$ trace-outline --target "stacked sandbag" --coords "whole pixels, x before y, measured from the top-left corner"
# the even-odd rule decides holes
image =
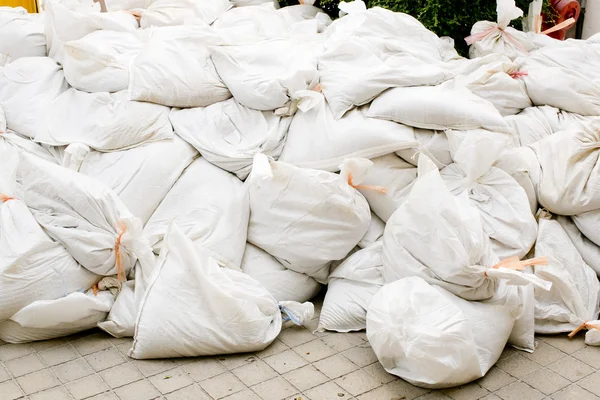
[[[0,7],[0,54],[7,57],[8,60],[13,61],[22,57],[43,57],[47,55],[46,50],[46,37],[44,31],[44,23],[41,15],[37,14],[28,14],[24,8],[20,7]]]

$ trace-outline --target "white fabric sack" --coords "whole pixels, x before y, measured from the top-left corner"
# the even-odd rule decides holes
[[[454,129],[461,130],[486,129],[495,132],[511,133],[510,128],[493,104],[475,95],[471,91],[452,82],[436,86],[406,87],[396,88],[386,91],[374,100],[369,108],[367,116],[392,121],[419,128],[438,130]]]
[[[417,146],[404,150],[396,151],[396,154],[412,165],[417,166],[420,154],[424,154],[434,162],[440,169],[452,163],[448,139],[444,131],[438,131],[415,128],[415,138],[417,142]]]
[[[166,234],[162,251],[151,283],[143,299],[137,320],[134,342],[128,356],[137,359],[201,356],[259,351],[267,347],[279,334],[282,324],[282,318],[277,301],[256,281],[244,273],[221,268],[207,253],[197,246],[173,223]]]
[[[385,193],[369,189],[357,188],[366,199],[371,209],[382,221],[387,222],[391,216],[409,193],[411,184],[417,177],[417,168],[392,153],[385,156],[375,158],[371,160],[373,164],[366,173],[360,185],[380,187],[386,189]]]
[[[558,222],[552,219],[548,213],[543,213],[539,219],[539,231],[535,249],[535,256],[543,256],[548,258],[549,262],[547,266],[535,267],[534,273],[538,276],[553,283],[552,289],[548,291],[542,291],[535,289],[536,304],[535,311],[535,325],[536,333],[553,334],[572,331],[587,321],[598,319],[599,314],[600,290],[600,283],[596,274],[584,261],[564,230]]]
[[[586,331],[585,340],[586,345],[591,346],[600,346],[600,320],[590,321],[586,323],[586,328],[590,330]]]
[[[425,157],[421,157],[419,164],[419,175],[408,196],[387,223],[383,239],[383,275],[386,282],[391,282],[407,277],[418,276],[430,283],[440,286],[456,295],[468,300],[483,300],[491,298],[496,291],[499,279],[504,279],[514,285],[527,285],[531,282],[543,288],[547,288],[548,284],[530,274],[523,274],[498,264],[498,257],[491,248],[491,242],[484,229],[480,211],[472,205],[466,192],[462,192],[455,195],[451,193],[433,163]]]
[[[524,79],[530,97],[534,105],[549,105],[567,111],[583,115],[592,116],[600,115],[600,83],[598,79],[598,69],[600,65],[600,44],[589,44],[584,46],[550,47],[539,50],[523,60],[523,69],[529,73]]]
[[[101,182],[115,192],[130,211],[145,224],[154,212],[184,170],[194,159],[198,154],[196,150],[186,142],[176,136],[172,139],[145,144],[129,150],[106,153],[92,151],[83,154],[79,161],[70,159],[69,151],[73,144],[67,148],[63,166],[74,164],[74,169],[89,177]]]
[[[319,59],[320,82],[325,96],[332,109],[333,116],[337,119],[341,118],[346,112],[354,107],[366,104],[389,88],[410,86],[437,85],[451,78],[453,74],[439,66],[422,60],[410,54],[399,52],[390,56],[381,52],[370,43],[368,39],[355,38],[351,40],[338,43],[334,46],[329,46]]]
[[[41,145],[33,141],[29,138],[11,131],[8,131],[4,133],[0,133],[0,148],[10,147],[18,152],[25,152],[33,154],[40,158],[53,163],[58,164],[59,162],[49,150]]]
[[[108,12],[109,11],[129,10],[141,8],[143,9],[147,7],[147,0],[105,0]]]
[[[523,11],[515,5],[515,0],[497,0],[497,22],[484,21],[480,21],[474,24],[471,30],[471,36],[465,39],[471,46],[469,50],[469,54],[471,58],[481,57],[494,53],[499,53],[505,55],[512,60],[518,57],[526,54],[534,48],[534,45],[526,33],[508,26],[512,20],[516,19],[523,16]]]
[[[600,209],[596,210],[590,211],[577,215],[573,215],[572,219],[575,224],[584,236],[592,242],[597,245],[600,243],[600,226],[597,224],[600,224]]]
[[[145,143],[167,139],[173,137],[173,130],[169,120],[170,108],[149,103],[130,101],[125,91],[114,93],[89,93],[73,89],[69,89],[58,97],[51,105],[47,111],[45,119],[35,137],[35,141],[55,146],[68,145],[72,143],[81,143],[99,151],[111,151],[128,149]]]
[[[69,87],[62,70],[58,64],[48,57],[24,57],[0,68],[0,106],[4,111],[8,128],[24,135],[34,138],[38,129],[40,117],[44,115],[54,100]]]
[[[558,117],[560,110],[550,106],[542,106],[540,107],[531,107],[524,109],[520,114],[507,116],[506,115],[505,119],[517,135],[521,146],[528,146],[558,131],[559,121]]]
[[[157,255],[162,247],[163,239],[170,223],[174,220],[180,229],[197,245],[202,247],[220,264],[229,268],[240,270],[242,259],[246,245],[247,231],[249,216],[249,200],[247,190],[242,182],[233,175],[211,164],[203,158],[198,158],[183,173],[158,207],[144,228],[144,234]]]
[[[369,227],[367,231],[361,240],[357,246],[363,249],[371,245],[383,237],[385,227],[385,223],[375,214],[371,211],[371,221]]]
[[[62,244],[82,266],[99,275],[109,276],[118,274],[122,276],[132,268],[137,257],[151,250],[142,233],[141,221],[133,216],[112,190],[95,180],[63,167],[55,165],[27,154],[21,156],[20,170],[22,174],[25,202],[38,222],[53,239]]]
[[[334,172],[339,170],[339,165],[347,158],[366,158],[370,159],[392,153],[392,152],[417,146],[413,128],[391,122],[366,117],[367,106],[352,110],[339,120],[334,119],[331,109],[321,94],[311,91],[304,91],[296,96],[299,110],[295,114],[289,129],[285,146],[279,160],[301,167],[319,169]]]
[[[492,63],[483,66],[468,75],[457,77],[455,80],[458,84],[463,85],[474,94],[492,103],[498,110],[502,116],[514,115],[517,114],[527,107],[531,107],[531,103],[523,79],[517,75],[513,77],[511,74],[518,73],[520,68],[518,64],[510,62],[510,60],[506,59],[505,60]]]
[[[219,75],[236,100],[243,105],[253,109],[265,111],[274,110],[284,106],[296,91],[309,89],[318,80],[317,60],[322,51],[323,39],[320,35],[297,35],[286,39],[275,39],[252,44],[232,46],[212,47],[211,52],[214,64]],[[277,57],[273,58],[274,53]]]
[[[472,205],[480,212],[484,229],[490,238],[493,251],[502,259],[516,256],[520,259],[529,252],[535,241],[537,233],[537,225],[527,195],[516,180],[504,171],[493,166],[507,146],[507,139],[504,135],[483,131],[473,131],[467,132],[449,131],[448,136],[454,163],[441,170],[442,178],[452,193],[456,195],[466,192]]]
[[[10,343],[22,343],[41,340],[46,340],[70,335],[79,332],[94,328],[98,322],[105,319],[114,302],[114,296],[108,291],[102,291],[94,295],[91,289],[85,293],[75,292],[55,300],[40,300],[32,303],[22,309],[8,320],[0,323],[0,339]]]
[[[60,298],[72,292],[89,289],[100,278],[80,266],[60,243],[52,241],[36,221],[22,199],[17,198],[17,186],[16,181],[19,156],[14,150],[5,148],[0,140],[0,157],[4,166],[0,170],[0,288],[0,321],[7,320],[24,307],[38,300],[52,300]]]
[[[273,4],[274,7],[279,7],[279,4],[277,0],[230,0],[231,4],[232,2],[235,7],[241,7],[254,6],[264,4]]]
[[[575,215],[595,210],[600,208],[600,196],[597,183],[600,179],[600,175],[597,169],[598,158],[600,154],[599,148],[600,136],[600,118],[596,118],[589,123],[581,130],[559,132],[535,143],[530,146],[536,154],[540,164],[542,173],[538,191],[539,203],[551,212],[561,215]]]
[[[143,49],[134,59],[130,67],[129,95],[131,100],[145,101],[175,107],[204,107],[230,98],[231,94],[217,73],[210,57],[208,45],[220,44],[222,40],[211,27],[199,27],[195,26],[190,28],[183,27],[177,31],[151,30],[149,39],[145,43]]]
[[[538,210],[537,185],[538,187],[541,177],[541,170],[536,156],[532,149],[528,147],[509,147],[503,152],[494,163],[494,167],[501,169],[509,175],[522,187],[526,194],[529,201],[530,209],[533,216]]]
[[[305,273],[323,284],[328,278],[330,261],[343,259],[358,243],[367,231],[370,221],[370,211],[367,203],[363,196],[338,175],[323,171],[299,168],[282,162],[270,162],[264,154],[256,154],[252,172],[248,179],[250,198],[250,221],[248,233],[248,241],[276,257],[286,267],[300,273]]]
[[[38,14],[28,14],[27,10],[21,7],[0,7],[0,54],[7,56],[13,61],[22,57],[42,57],[46,56],[46,39],[44,31],[44,26],[43,17]]]
[[[249,275],[258,282],[278,301],[289,301],[304,302],[310,300],[318,294],[321,289],[321,285],[310,276],[293,271],[285,267],[271,255],[259,248],[249,243],[248,243],[244,253],[241,267],[243,272]]]
[[[484,376],[500,357],[514,325],[513,304],[496,305],[464,300],[439,287],[432,286],[419,277],[409,277],[384,286],[374,297],[367,312],[367,337],[382,366],[390,373],[398,376],[416,386],[432,389],[453,387],[462,385]]]
[[[221,15],[211,26],[218,31],[224,29],[240,29],[247,35],[251,37],[255,40],[281,38],[287,36],[290,31],[290,25],[283,16],[275,7],[273,2],[266,2],[262,4],[253,4],[247,7],[234,8]],[[286,6],[284,9],[291,8]]]
[[[366,329],[367,309],[373,297],[385,283],[381,269],[383,265],[381,258],[382,248],[382,242],[380,241],[351,255],[330,274],[327,290],[319,319],[318,330],[322,331],[327,330],[341,332],[357,331]]]
[[[121,11],[101,13],[99,7],[91,7],[81,4],[72,8],[73,4],[65,4],[59,0],[45,1],[45,27],[47,47],[49,56],[62,65],[64,58],[64,44],[67,42],[77,40],[82,38],[88,34],[98,30],[105,30],[123,32],[134,32],[139,26],[138,22],[133,15],[125,11]]]
[[[166,26],[183,25],[188,20],[192,19],[199,20],[209,25],[213,23],[218,17],[229,9],[233,5],[227,0],[150,0],[146,9],[141,11],[140,27],[145,29],[154,26]]]
[[[127,89],[130,77],[128,66],[131,61],[142,49],[142,43],[135,33],[104,30],[100,30],[91,33],[79,39],[65,43],[64,48],[64,59],[62,63],[66,80],[76,89],[88,92],[117,92]]]
[[[241,179],[246,179],[252,167],[253,158],[258,152],[278,160],[283,148],[287,132],[292,119],[288,117],[279,117],[268,111],[262,112],[248,108],[240,104],[234,99],[230,99],[223,102],[217,103],[205,108],[198,108],[178,110],[172,110],[170,120],[177,134],[197,149],[210,162],[227,171],[234,173]]]
[[[575,247],[576,247],[584,262],[589,266],[600,276],[600,246],[599,246],[587,238],[579,229],[571,217],[557,216],[556,220],[561,226]]]
[[[0,134],[4,134],[7,132],[7,128],[6,119],[3,108],[0,105]]]

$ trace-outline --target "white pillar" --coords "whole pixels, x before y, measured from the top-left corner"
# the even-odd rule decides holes
[[[585,14],[583,27],[582,34],[582,39],[587,39],[595,34],[600,32],[600,0],[587,0],[585,7]]]

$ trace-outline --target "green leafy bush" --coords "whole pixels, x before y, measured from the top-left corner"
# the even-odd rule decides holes
[[[496,21],[496,0],[366,0],[368,8],[377,6],[394,11],[407,13],[415,17],[426,27],[440,36],[448,36],[454,39],[458,51],[464,55],[468,48],[464,40],[470,33],[471,27],[475,22],[485,20]],[[318,0],[317,5],[334,18],[338,16],[338,5],[341,0]],[[543,12],[549,20],[553,20],[555,16],[549,0],[544,0]],[[516,4],[527,14],[530,0],[517,0]],[[281,6],[298,4],[298,0],[280,0]],[[519,19],[512,23],[516,28],[521,29],[523,25]]]

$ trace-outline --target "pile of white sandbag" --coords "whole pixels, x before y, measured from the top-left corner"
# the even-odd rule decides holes
[[[446,38],[439,38],[411,16],[378,8],[366,9],[361,1],[340,4],[345,16],[335,20],[308,4],[281,8],[273,0],[105,0],[106,12],[91,0],[46,0],[41,15],[27,15],[22,9],[0,8],[0,340],[15,343],[49,339],[97,327],[116,337],[134,337],[129,356],[140,359],[261,351],[277,337],[285,320],[300,325],[313,319],[312,298],[328,285],[317,329],[344,332],[364,330],[384,369],[416,385],[431,388],[458,386],[486,375],[507,344],[527,352],[535,352],[535,333],[573,335],[587,329],[586,343],[600,346],[600,171],[600,40],[555,42],[544,35],[508,28],[511,19],[522,15],[511,0],[498,0],[498,22],[478,22],[469,38],[472,59],[461,58]]]

